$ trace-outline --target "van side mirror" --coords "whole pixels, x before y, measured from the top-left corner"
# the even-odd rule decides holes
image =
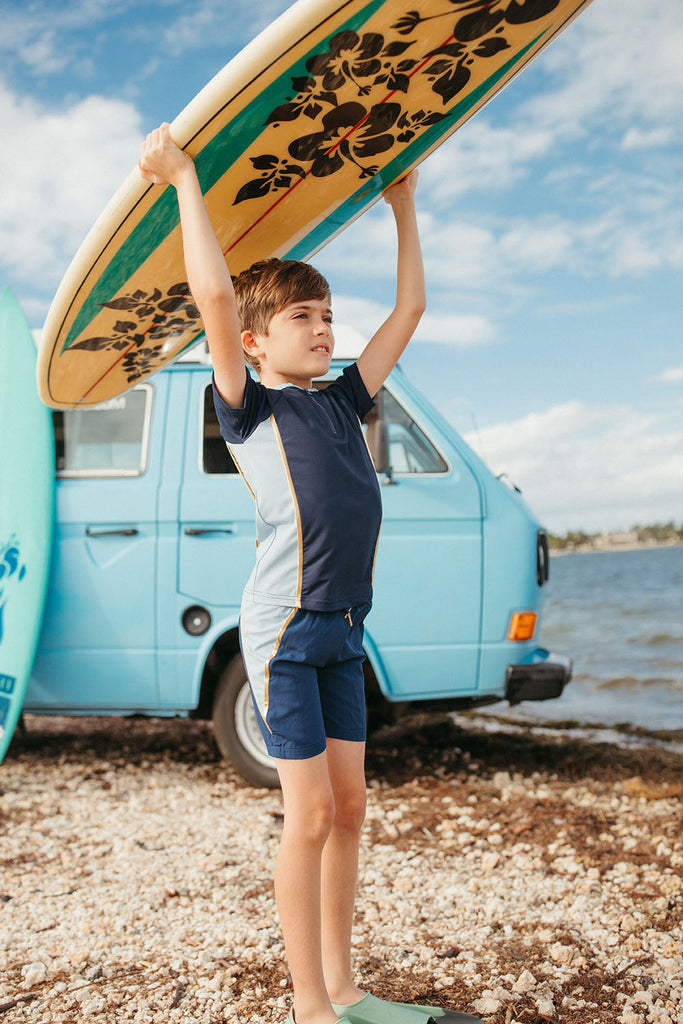
[[[385,421],[378,415],[369,426],[368,437],[368,442],[375,467],[378,474],[386,473],[389,462],[388,435]]]
[[[367,421],[368,428],[367,441],[377,474],[384,474],[386,478],[385,483],[393,483],[391,466],[387,425],[383,415],[383,406],[380,393],[377,397],[376,406]]]

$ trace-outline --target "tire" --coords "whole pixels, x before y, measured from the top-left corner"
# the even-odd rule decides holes
[[[221,752],[233,765],[246,782],[258,788],[279,788],[279,780],[273,760],[268,753],[259,728],[241,655],[237,654],[229,663],[219,678],[213,704],[212,719],[216,741]]]

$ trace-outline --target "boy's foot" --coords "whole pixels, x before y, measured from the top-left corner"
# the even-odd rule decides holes
[[[290,1009],[286,1024],[296,1024],[294,1013],[293,1009]],[[352,1022],[345,1017],[340,1017],[337,1022],[337,1024],[352,1024]]]
[[[482,1024],[480,1018],[461,1012],[432,1007],[386,1001],[368,994],[354,1004],[346,1006],[333,1004],[333,1009],[342,1017],[347,1019],[353,1024]]]

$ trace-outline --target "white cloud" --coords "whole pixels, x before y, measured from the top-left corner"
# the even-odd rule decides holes
[[[665,370],[658,379],[659,381],[667,383],[673,382],[674,383],[679,383],[683,382],[683,366],[678,367],[673,367]]]
[[[135,0],[69,0],[69,3],[60,4],[57,13],[52,0],[12,5],[9,10],[3,8],[3,30],[0,36],[0,49],[23,64],[28,70],[41,76],[73,68],[75,63],[83,61],[88,64],[90,59],[84,55],[83,42],[74,36],[81,29],[93,28],[133,7]]]
[[[655,128],[648,130],[644,130],[636,128],[629,128],[622,139],[621,149],[626,152],[630,151],[652,149],[667,146],[674,141],[674,134],[672,128]]]
[[[492,281],[501,270],[495,230],[488,225],[477,223],[444,212],[434,211],[423,215],[421,222],[421,231],[427,281],[429,286],[440,287],[445,289],[470,290],[489,289]]]
[[[590,6],[546,52],[542,59],[549,74],[562,83],[558,88],[545,90],[526,105],[525,112],[537,129],[547,127],[562,133],[576,133],[600,125],[610,128],[633,125],[635,120],[647,126],[671,124],[683,114],[683,6],[676,0],[662,0],[655,8],[638,0],[600,0]]]
[[[390,308],[374,301],[345,294],[338,294],[332,291],[332,305],[335,323],[339,323],[353,326],[368,340],[390,313]]]
[[[0,149],[0,259],[15,281],[48,290],[54,288],[91,224],[134,164],[142,136],[139,113],[130,103],[93,96],[57,110],[49,110],[33,101],[16,97],[0,81],[0,135],[13,143]]]
[[[169,25],[164,35],[163,46],[164,52],[174,55],[185,53],[190,49],[205,47],[207,38],[224,38],[227,42],[237,36],[247,42],[271,23],[290,5],[289,0],[260,0],[259,4],[227,2],[223,0],[201,0],[184,9],[183,13]]]
[[[594,134],[598,127],[608,134],[616,130],[621,136],[617,143],[622,152],[662,148],[677,140],[683,106],[683,7],[678,0],[662,0],[655,11],[641,0],[602,0],[591,5],[538,59],[538,66],[543,69],[544,83],[529,100],[514,104],[514,100],[505,107],[508,119],[504,125],[495,124],[498,108],[495,98],[490,108],[474,117],[424,163],[422,173],[433,200],[443,206],[470,192],[499,192],[520,183],[540,160],[558,154],[559,147],[573,143],[577,135]],[[580,175],[586,176],[586,165],[577,167]]]
[[[455,135],[424,162],[420,172],[422,180],[420,187],[428,189],[433,202],[441,204],[450,202],[473,190],[498,190],[512,186],[527,174],[531,162],[549,154],[555,134],[547,128],[536,130],[532,128],[496,127],[483,118],[477,117],[459,130]]]
[[[626,528],[637,522],[680,519],[683,506],[683,427],[668,425],[663,418],[643,414],[628,406],[593,407],[579,401],[570,401],[508,423],[500,424],[466,435],[467,442],[484,457],[495,473],[504,472],[519,485],[533,510],[553,532],[562,533],[569,529],[596,530]]]
[[[422,318],[415,335],[415,341],[448,345],[459,348],[472,347],[492,343],[498,334],[495,325],[485,317],[479,314],[449,313],[428,312]]]
[[[430,209],[431,195],[419,180],[417,196],[418,218],[428,286],[437,290],[441,288],[462,290],[488,288],[492,266],[498,262],[495,235],[491,229]],[[329,278],[333,293],[342,286],[347,291],[359,289],[366,291],[370,282],[376,283],[383,297],[393,302],[395,287],[396,261],[396,232],[391,211],[381,200],[375,207],[364,214],[313,258],[312,262]]]
[[[533,271],[540,271],[567,264],[576,245],[577,235],[576,225],[556,217],[539,219],[535,221],[518,222],[502,234],[500,240],[500,254],[507,266],[516,266]]]
[[[641,181],[627,200],[627,183],[614,184],[615,193],[606,202],[606,208],[582,220],[552,214],[524,217],[488,216],[478,223],[445,211],[441,214],[424,212],[421,219],[427,280],[435,289],[490,292],[494,281],[496,296],[528,287],[539,288],[539,275],[558,268],[594,279],[604,276],[613,278],[636,277],[661,269],[683,267],[683,217],[675,193],[675,186],[649,185]]]
[[[439,313],[427,312],[423,317],[415,334],[413,343],[426,343],[447,345],[459,348],[471,347],[489,343],[494,340],[497,332],[495,326],[484,317],[477,314]],[[391,307],[372,300],[341,294],[333,294],[333,305],[335,322],[352,325],[367,339],[371,336],[390,314]]]

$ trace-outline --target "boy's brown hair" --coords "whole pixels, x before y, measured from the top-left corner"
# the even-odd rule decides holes
[[[309,264],[300,261],[271,258],[256,262],[233,279],[240,329],[266,336],[271,318],[292,303],[314,299],[323,301],[330,298],[330,288],[325,278]],[[258,360],[245,352],[245,358],[248,364],[259,370]]]

